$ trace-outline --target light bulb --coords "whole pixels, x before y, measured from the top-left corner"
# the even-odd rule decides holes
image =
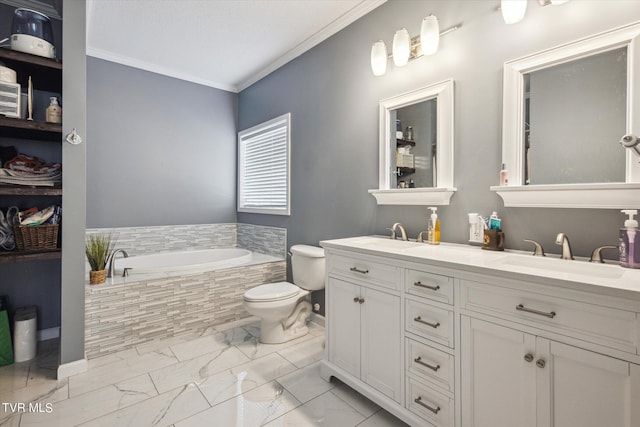
[[[440,35],[439,34],[439,24],[436,16],[430,15],[423,19],[421,27],[420,39],[421,43],[422,53],[425,55],[430,55],[436,53],[438,49]]]
[[[371,66],[374,76],[380,76],[384,75],[386,71],[388,54],[387,53],[387,49],[385,44],[381,39],[373,44],[371,51]]]
[[[403,66],[407,64],[410,56],[411,46],[411,38],[407,29],[403,28],[395,32],[393,40],[393,44],[392,48],[394,64],[399,67]]]
[[[501,0],[501,10],[503,18],[506,24],[514,24],[521,21],[524,17],[526,12],[527,4],[527,0]]]

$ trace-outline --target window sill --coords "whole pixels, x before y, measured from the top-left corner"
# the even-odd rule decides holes
[[[450,199],[456,191],[456,188],[409,188],[407,189],[373,189],[368,191],[376,198],[378,205],[449,205]]]
[[[495,192],[503,199],[505,207],[528,207],[561,208],[610,209],[637,209],[640,198],[640,183],[596,183],[590,184],[535,185],[519,186],[493,186],[489,189]]]

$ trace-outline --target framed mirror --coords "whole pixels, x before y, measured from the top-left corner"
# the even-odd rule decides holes
[[[376,199],[378,204],[411,205],[448,205],[451,197],[456,190],[453,186],[453,137],[454,133],[453,120],[453,79],[438,83],[380,101],[379,112],[380,116],[379,143],[380,158],[379,171],[379,189],[369,191]]]
[[[640,50],[639,46],[640,23],[635,23],[505,63],[504,69],[502,161],[508,171],[509,178],[507,186],[490,187],[504,199],[505,206],[606,208],[632,208],[631,204],[640,198],[640,159],[619,143],[624,134],[640,133],[640,76],[635,75],[640,69]]]

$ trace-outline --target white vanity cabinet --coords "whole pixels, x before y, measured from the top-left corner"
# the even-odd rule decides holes
[[[394,282],[385,281],[385,275],[392,271],[395,278],[397,268],[364,260],[342,257],[336,263],[332,262],[333,257],[329,256],[328,270],[330,275],[326,286],[327,298],[328,330],[328,360],[351,377],[371,387],[396,402],[401,402],[401,337],[399,333],[401,321],[400,297]]]
[[[337,377],[411,426],[456,427],[640,427],[640,271],[568,261],[575,272],[583,268],[592,273],[566,274],[559,280],[556,273],[510,266],[531,263],[525,255],[498,254],[462,245],[418,246],[385,240],[376,248],[370,237],[322,241],[327,254],[327,347],[322,365],[323,378]],[[561,260],[549,260],[556,269]],[[512,256],[513,265],[503,260]]]
[[[635,364],[474,318],[462,316],[461,326],[462,340],[462,421],[464,426],[475,427],[513,426],[532,427],[597,427],[610,426],[631,427],[640,425],[640,365]]]

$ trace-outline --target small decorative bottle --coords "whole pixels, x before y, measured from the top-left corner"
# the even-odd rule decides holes
[[[46,110],[46,122],[53,123],[62,123],[62,110],[58,103],[57,97],[50,97],[50,104]]]

